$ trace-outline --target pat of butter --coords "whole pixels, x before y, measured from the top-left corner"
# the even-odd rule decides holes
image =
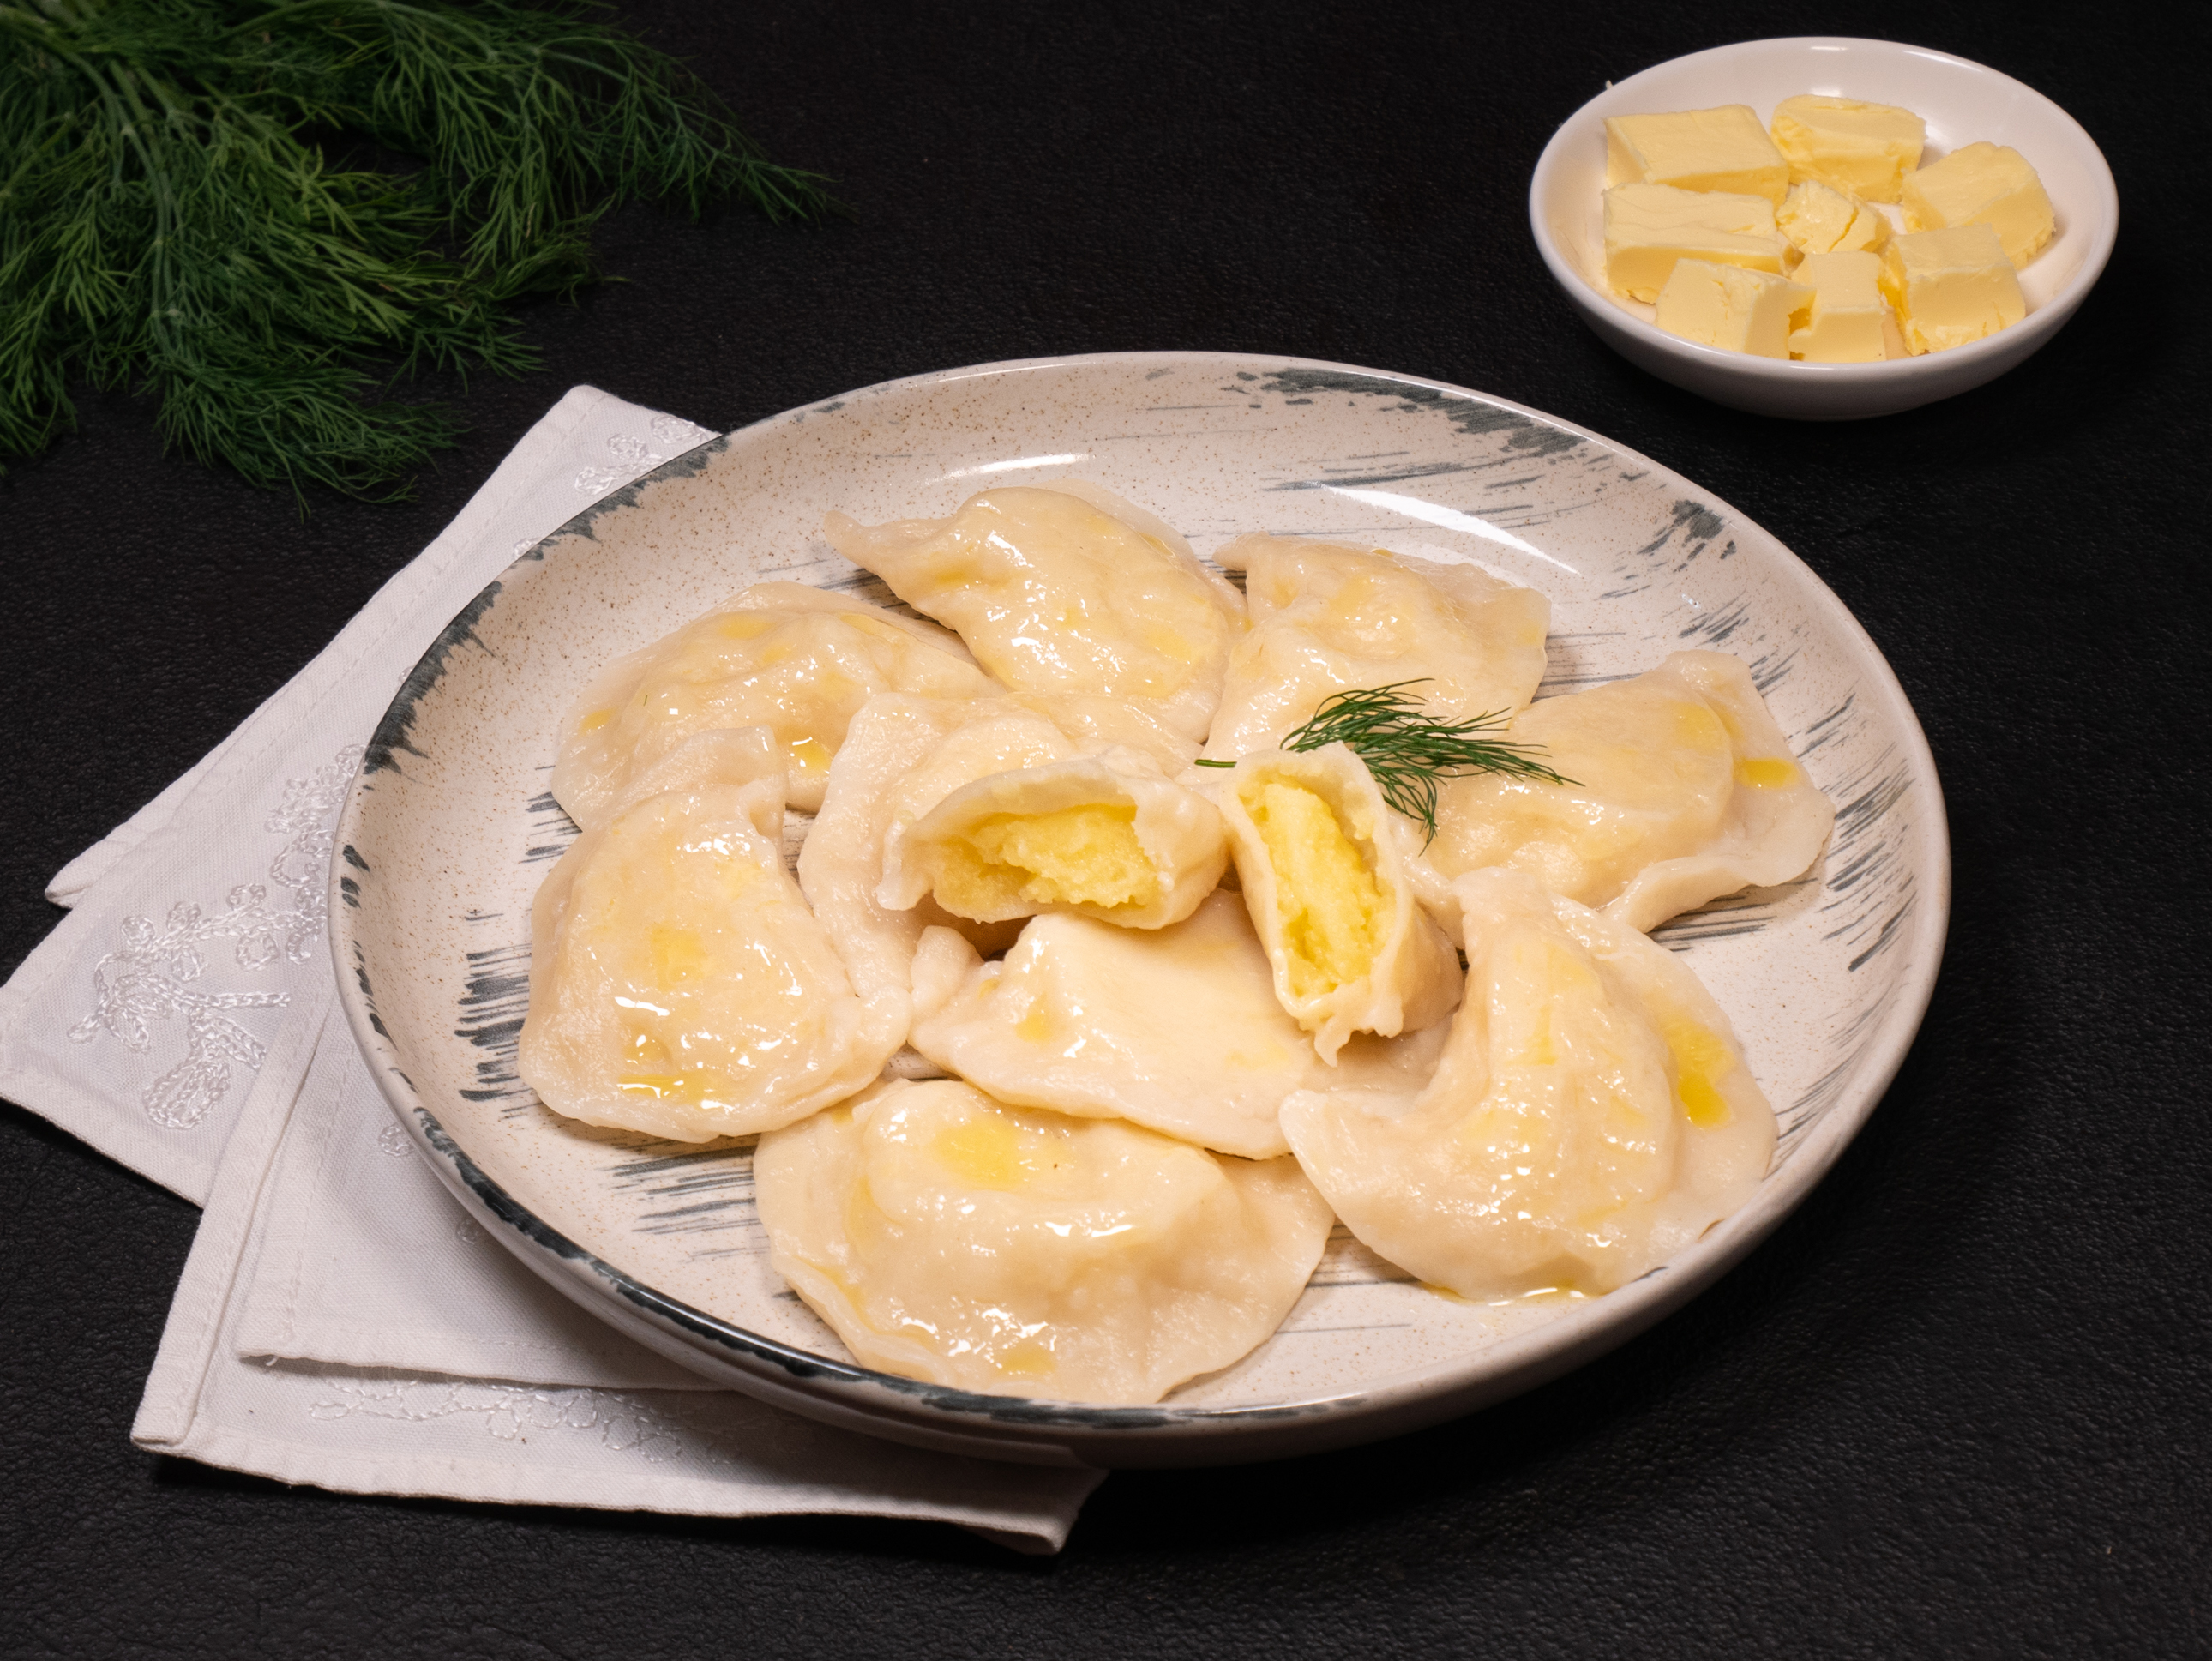
[[[1917,167],[1925,137],[1925,123],[1917,115],[1905,109],[1836,97],[1807,94],[1787,99],[1777,106],[1771,129],[1776,145],[1789,162],[1792,181],[1815,180],[1869,202],[1898,202],[1904,174]]]
[[[1786,359],[1793,326],[1802,320],[1814,297],[1814,289],[1771,273],[1686,258],[1677,260],[1657,296],[1656,321],[1662,330],[1693,342],[1777,359]]]
[[[1901,234],[1892,240],[1882,257],[1881,290],[1897,308],[1908,351],[1914,355],[1963,345],[2021,321],[2027,313],[2024,296],[1995,230],[1986,225],[1975,225]]]
[[[1776,228],[1772,204],[1760,197],[1734,193],[1692,192],[1665,185],[1627,184],[1609,188],[1604,194],[1604,237],[1607,277],[1613,287],[1640,301],[1654,301],[1677,260],[1686,258],[1779,274],[1788,244]]]
[[[1881,255],[1863,250],[1808,253],[1793,275],[1796,281],[1812,289],[1813,297],[1808,321],[1789,336],[1789,351],[1792,357],[1816,362],[1863,362],[1885,361],[1907,356],[1901,332],[1880,286]]]
[[[2034,258],[2050,240],[2056,228],[2053,207],[2033,166],[2015,149],[1979,141],[1907,175],[1902,187],[1901,202],[1908,230],[1918,232],[1981,223],[1995,229],[2008,260],[2018,268]]]
[[[1891,234],[1887,220],[1869,204],[1814,179],[1791,185],[1777,211],[1777,228],[1800,252],[1806,255],[1856,250],[1880,251]]]
[[[1703,110],[1607,119],[1607,186],[1632,183],[1664,184],[1691,191],[1750,194],[1779,203],[1789,182],[1789,167],[1749,106],[1733,105]]]

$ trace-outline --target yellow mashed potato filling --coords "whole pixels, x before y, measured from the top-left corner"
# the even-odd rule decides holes
[[[1135,807],[1126,804],[1091,803],[1034,815],[1003,814],[988,817],[945,846],[933,886],[938,903],[958,916],[1002,916],[1012,905],[1085,904],[1103,907],[1149,904],[1159,893],[1160,874],[1139,846],[1133,827]]]
[[[1315,793],[1295,784],[1270,781],[1246,805],[1267,849],[1274,879],[1291,990],[1299,999],[1322,995],[1367,975],[1381,947],[1384,901],[1373,875],[1328,804]]]

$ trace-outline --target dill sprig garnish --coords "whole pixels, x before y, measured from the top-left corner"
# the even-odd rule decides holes
[[[503,308],[526,293],[568,293],[595,278],[589,240],[595,222],[617,202],[649,198],[694,215],[732,195],[779,219],[813,216],[827,204],[819,177],[769,162],[720,102],[670,58],[564,0],[544,6],[486,0],[0,0],[0,454],[33,454],[75,424],[70,384],[132,385],[157,395],[164,441],[261,484],[389,498],[460,426],[449,411],[383,397],[392,380],[424,367],[519,374],[538,362]],[[331,162],[324,143],[398,153],[420,164],[404,173]]]
[[[1360,755],[1391,807],[1423,824],[1431,841],[1436,837],[1439,783],[1447,779],[1485,771],[1560,784],[1575,784],[1536,758],[1543,749],[1486,735],[1507,725],[1509,712],[1498,711],[1454,722],[1426,714],[1420,701],[1404,691],[1424,682],[1411,680],[1375,688],[1337,692],[1322,701],[1314,715],[1280,740],[1280,749],[1309,751],[1340,741]]]

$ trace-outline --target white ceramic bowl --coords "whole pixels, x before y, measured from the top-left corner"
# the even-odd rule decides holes
[[[2011,369],[2047,342],[2081,304],[2103,270],[2115,240],[2119,208],[2110,167],[2084,129],[2051,100],[1996,70],[1945,53],[1888,41],[1807,36],[1741,43],[1672,59],[1612,86],[1565,122],[1541,154],[1530,186],[1529,212],[1535,243],[1555,278],[1599,336],[1632,362],[1672,383],[1736,409],[1802,420],[1856,419],[1905,411],[1963,392]],[[1927,161],[1979,140],[2016,148],[2037,170],[2057,210],[2056,238],[2020,275],[2029,312],[2023,322],[1965,347],[1875,364],[1818,364],[1768,359],[1686,342],[1656,328],[1653,307],[1613,292],[1604,279],[1601,193],[1605,186],[1605,118],[1747,103],[1765,122],[1783,99],[1808,92],[1893,104],[1919,113],[1927,122]]]
[[[928,1446],[1019,1460],[1124,1464],[1227,1462],[1310,1451],[1414,1428],[1525,1389],[1632,1336],[1723,1273],[1801,1200],[1865,1120],[1905,1053],[1933,986],[1946,927],[1949,872],[1941,792],[1919,726],[1882,656],[1832,592],[1771,534],[1678,475],[1580,429],[1489,397],[1404,376],[1277,358],[1179,352],[986,365],[878,386],[773,418],[672,460],[527,552],[453,621],[380,724],[336,838],[331,918],[341,1000],[373,1073],[429,1162],[483,1227],[556,1287],[640,1342],[725,1384],[818,1419]],[[1150,1407],[1111,1407],[968,1394],[862,1368],[771,1271],[753,1202],[750,1145],[695,1149],[559,1119],[515,1075],[514,1043],[527,999],[531,898],[573,830],[544,789],[565,710],[596,670],[767,575],[889,598],[820,538],[826,508],[871,520],[946,512],[987,483],[1043,483],[1073,473],[1159,512],[1207,554],[1242,532],[1358,538],[1441,561],[1475,560],[1553,597],[1546,689],[1555,693],[1644,669],[1683,647],[1715,647],[1744,659],[1808,770],[1840,809],[1832,844],[1804,879],[1692,912],[1659,930],[1728,1010],[1781,1123],[1776,1160],[1748,1203],[1657,1271],[1598,1299],[1476,1305],[1429,1293],[1340,1232],[1282,1330],[1248,1357]]]

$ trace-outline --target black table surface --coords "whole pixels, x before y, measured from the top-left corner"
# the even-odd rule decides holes
[[[15,1106],[0,1112],[0,1652],[557,1656],[707,1652],[1207,1656],[1295,1652],[2203,1654],[2212,1651],[2212,1231],[2207,1228],[2204,934],[2206,374],[2203,9],[2053,12],[1990,3],[1842,4],[1800,19],[1739,3],[1354,9],[1285,5],[749,7],[641,0],[623,10],[728,95],[776,154],[834,175],[851,216],[810,231],[624,210],[604,228],[605,264],[629,281],[527,313],[545,372],[467,388],[471,432],[405,505],[295,504],[161,452],[144,403],[88,392],[78,433],[0,479],[0,684],[15,766],[0,800],[0,971],[53,926],[44,882],[274,691],[450,519],[535,418],[579,381],[725,429],[864,384],[968,362],[1109,349],[1228,349],[1334,359],[1470,385],[1580,423],[1675,468],[1773,530],[1840,593],[1888,657],[1926,727],[1947,793],[1956,875],[1948,956],[1918,1041],[1882,1106],[1819,1189],[1741,1268],[1649,1335],[1521,1400],[1395,1443],[1264,1467],[1110,1477],[1056,1561],[1024,1561],[948,1527],[812,1519],[727,1522],[340,1497],[140,1454],[127,1432],[198,1213]],[[1533,251],[1523,205],[1529,170],[1555,125],[1611,77],[1790,26],[1921,43],[1996,66],[2056,99],[2103,147],[2128,222],[2100,287],[2050,347],[1997,383],[1931,409],[1860,424],[1800,425],[1729,412],[1645,376],[1581,326]]]

